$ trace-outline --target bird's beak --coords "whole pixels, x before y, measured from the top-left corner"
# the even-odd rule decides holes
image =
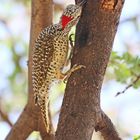
[[[86,2],[86,0],[82,0],[81,2],[76,5],[80,6],[83,6]]]

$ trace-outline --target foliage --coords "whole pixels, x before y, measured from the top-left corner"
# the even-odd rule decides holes
[[[116,52],[112,52],[109,66],[110,67],[113,69],[113,73],[115,74],[115,77],[118,82],[126,84],[129,84],[134,83],[132,84],[133,88],[139,88],[140,86],[140,80],[137,80],[137,82],[133,83],[137,78],[138,77],[140,76],[140,57],[138,56],[134,56],[128,52],[123,53],[122,55],[118,55],[118,53]]]
[[[133,137],[135,138],[132,140],[140,140],[140,135],[138,135]]]

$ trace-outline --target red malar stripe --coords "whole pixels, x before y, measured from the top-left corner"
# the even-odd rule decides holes
[[[65,27],[68,23],[68,22],[72,20],[73,18],[63,15],[62,18],[62,26],[63,30]]]

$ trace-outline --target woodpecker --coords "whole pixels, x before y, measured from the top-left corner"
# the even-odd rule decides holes
[[[75,65],[69,70],[65,73],[61,72],[68,60],[67,59],[69,47],[68,42],[68,36],[69,32],[73,26],[77,24],[80,18],[82,9],[82,5],[86,2],[84,1],[83,0],[80,4],[74,5],[72,4],[67,6],[62,15],[60,19],[59,23],[51,25],[42,30],[35,42],[32,55],[32,80],[34,96],[35,104],[38,105],[41,110],[41,112],[44,122],[46,129],[46,131],[49,131],[48,113],[49,93],[50,87],[53,81],[57,80],[55,79],[67,80],[73,72],[79,69],[85,67],[82,65]]]

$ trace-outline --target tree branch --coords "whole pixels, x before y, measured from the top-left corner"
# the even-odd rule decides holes
[[[30,93],[29,95],[28,102],[30,107],[31,105],[31,109],[33,109],[35,105],[34,104],[34,100],[32,86],[32,50],[34,46],[35,39],[36,39],[38,35],[41,31],[43,29],[49,25],[52,24],[52,18],[53,4],[52,0],[43,0],[45,1],[39,0],[32,0],[32,12],[31,29],[31,34],[30,38],[31,38],[30,42],[29,55],[29,60],[28,75],[29,93]],[[38,124],[36,129],[41,132],[41,136],[47,136],[51,137],[51,140],[54,138],[52,137],[54,132],[53,131],[51,116],[50,116],[49,120],[50,124],[49,128],[50,128],[49,134],[46,134],[46,130],[43,121],[42,116],[40,110],[34,110],[38,112]],[[50,140],[48,137],[44,139],[46,139]]]
[[[132,80],[132,83],[125,87],[126,88],[122,91],[117,93],[116,96],[117,96],[124,93],[131,87],[135,84],[140,80],[140,76],[139,74],[133,82]]]
[[[27,138],[34,129],[35,126],[34,119],[31,114],[28,113],[27,108],[26,106],[24,110],[25,111],[23,111],[18,120],[14,125],[11,130],[7,137],[6,136],[6,140],[23,140],[27,139]]]
[[[13,125],[8,116],[1,108],[0,106],[0,114],[3,120],[8,123],[11,128]]]
[[[101,114],[102,112],[102,119],[95,127],[95,131],[100,131],[104,139],[105,140],[110,140],[112,139],[115,140],[113,139],[117,140],[121,140],[121,138],[119,136],[112,123],[108,116],[102,111]]]

